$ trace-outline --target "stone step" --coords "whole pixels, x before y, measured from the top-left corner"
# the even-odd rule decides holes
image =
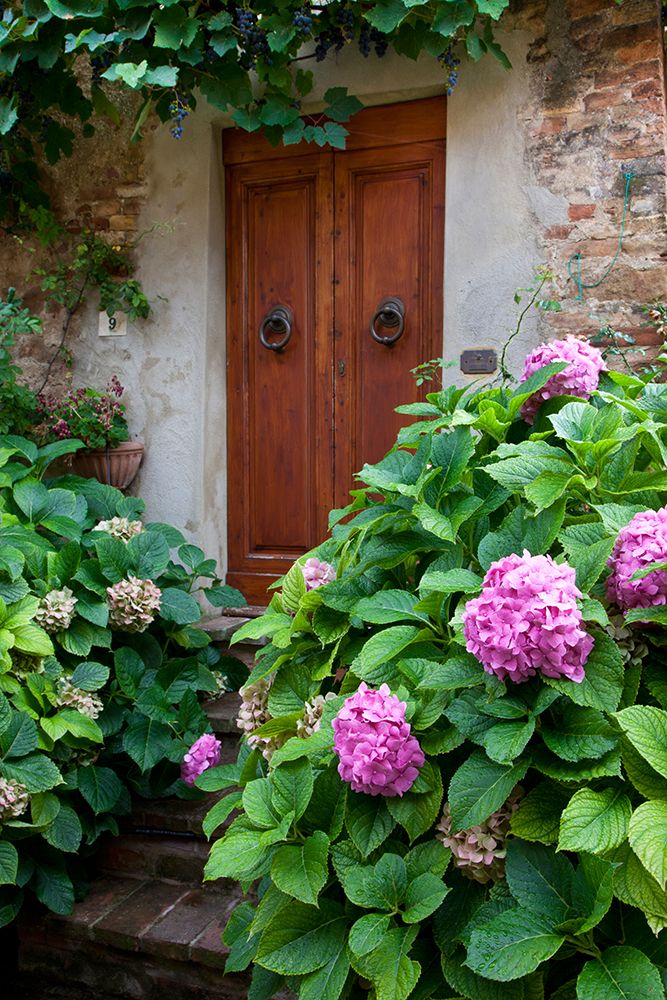
[[[18,976],[6,1000],[57,997],[59,987],[68,987],[73,998],[78,991],[90,990],[90,1000],[163,1000],[166,991],[170,1000],[230,1000],[246,996],[248,983],[246,975],[223,976],[222,969],[228,951],[220,939],[229,914],[241,896],[237,885],[223,881],[203,888],[189,883],[158,878],[149,879],[109,874],[93,881],[89,895],[67,916],[27,914],[19,923]],[[48,994],[38,983],[54,991]]]

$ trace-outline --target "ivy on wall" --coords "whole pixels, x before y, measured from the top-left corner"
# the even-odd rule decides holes
[[[22,204],[37,205],[46,203],[34,158],[40,147],[49,163],[71,154],[76,133],[94,135],[96,115],[119,122],[121,113],[106,82],[119,82],[139,95],[133,138],[138,138],[152,108],[180,139],[184,119],[202,97],[220,111],[232,111],[235,123],[250,132],[263,128],[272,142],[289,144],[303,141],[343,148],[346,132],[343,124],[361,105],[342,85],[326,91],[324,112],[313,121],[302,120],[302,103],[313,87],[312,65],[353,44],[366,56],[383,56],[389,48],[414,60],[424,51],[443,63],[443,86],[450,90],[456,84],[457,44],[475,61],[488,51],[509,67],[509,62],[494,38],[494,27],[510,0],[333,0],[316,4],[305,0],[246,0],[179,2],[175,0],[13,0],[0,6],[0,212],[3,216]]]

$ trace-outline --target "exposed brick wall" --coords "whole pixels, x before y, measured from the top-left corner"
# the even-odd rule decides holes
[[[5,294],[6,287],[16,287],[28,306],[43,319],[44,336],[25,336],[18,345],[17,360],[23,369],[25,381],[36,388],[41,385],[48,365],[60,341],[64,312],[54,304],[47,305],[40,290],[40,279],[33,272],[40,267],[49,268],[67,246],[69,240],[85,229],[97,232],[114,245],[128,245],[137,234],[141,209],[147,193],[144,169],[144,148],[142,143],[129,143],[134,121],[136,96],[119,88],[114,98],[121,111],[121,124],[116,126],[106,121],[97,121],[95,137],[77,139],[72,157],[60,160],[54,167],[43,166],[42,172],[55,214],[69,235],[61,245],[45,248],[32,238],[19,239],[0,230],[0,272],[3,278],[0,294]],[[60,361],[53,366],[47,389],[53,392],[61,391],[68,378],[67,370]],[[65,345],[74,349],[80,332],[80,316],[74,316]]]
[[[635,335],[638,344],[656,344],[656,332],[647,327],[640,306],[667,294],[666,169],[667,117],[665,99],[665,73],[660,0],[626,0],[619,6],[612,0],[526,0],[515,5],[510,17],[515,26],[530,32],[531,104],[525,109],[526,155],[536,186],[550,195],[540,226],[545,263],[558,275],[557,290],[564,311],[543,315],[543,334],[550,337],[569,332],[589,333],[608,323],[615,329]],[[581,277],[587,284],[598,280],[609,266],[618,247],[625,183],[624,172],[634,173],[622,253],[608,277],[596,288],[585,290],[583,300],[578,300],[575,284],[568,280],[567,264],[574,253],[581,253]]]

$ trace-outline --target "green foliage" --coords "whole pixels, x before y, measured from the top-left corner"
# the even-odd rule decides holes
[[[341,86],[331,87],[324,95],[324,113],[311,123],[301,117],[301,102],[313,87],[313,72],[304,67],[349,44],[358,45],[363,54],[383,55],[388,47],[414,60],[424,51],[433,57],[448,57],[453,43],[475,61],[487,51],[509,68],[509,61],[494,38],[494,26],[510,0],[431,0],[415,5],[414,0],[378,0],[370,3],[344,2],[313,6],[294,0],[279,4],[258,0],[241,8],[170,3],[161,5],[109,0],[94,2],[32,0],[6,6],[0,24],[0,131],[3,138],[3,186],[0,190],[0,217],[19,202],[38,207],[46,204],[35,162],[36,145],[41,145],[49,164],[71,154],[77,128],[83,125],[83,135],[93,135],[100,118],[121,121],[114,81],[138,95],[133,137],[138,138],[152,108],[163,121],[173,120],[172,132],[179,138],[182,131],[179,109],[189,112],[202,97],[221,112],[232,111],[235,124],[251,132],[264,128],[272,142],[290,144],[303,140],[321,146],[343,147],[347,133],[342,124],[362,105]],[[443,90],[450,86],[451,60],[443,69]]]
[[[332,532],[315,554],[335,566],[336,580],[306,593],[299,562],[290,570],[264,616],[239,630],[235,638],[267,636],[252,677],[273,679],[264,732],[289,734],[267,763],[244,745],[237,765],[204,775],[199,786],[228,792],[206,818],[207,833],[235,815],[227,832],[213,846],[206,877],[239,878],[247,889],[257,881],[260,895],[241,905],[227,932],[234,941],[229,969],[253,962],[257,984],[281,975],[301,998],[370,995],[371,1000],[459,996],[475,1000],[599,1000],[663,996],[667,977],[667,703],[664,610],[639,609],[626,615],[627,632],[610,623],[605,586],[608,559],[619,531],[637,511],[664,506],[667,387],[644,378],[607,373],[591,400],[551,399],[530,427],[521,419],[521,404],[561,367],[551,365],[514,390],[508,386],[431,391],[426,403],[400,409],[416,419],[400,432],[395,448],[376,465],[364,466],[350,506],[331,515]],[[539,676],[519,685],[490,676],[465,648],[461,613],[494,560],[526,549],[574,566],[582,592],[581,619],[594,640],[582,683]],[[406,716],[427,757],[414,784],[401,798],[354,792],[339,779],[331,724],[344,698],[363,681],[375,688],[386,682],[406,705]],[[436,837],[445,805],[454,832],[476,828],[503,806],[508,812],[507,858],[485,885],[466,878],[472,870]],[[307,738],[294,732],[306,702],[330,692],[338,697],[326,705],[319,729]],[[650,649],[643,662],[624,665],[635,637]],[[528,306],[537,302],[539,283],[528,290]]]
[[[190,794],[180,780],[178,766],[186,749],[209,727],[198,698],[216,693],[227,678],[218,653],[209,647],[207,634],[197,627],[202,612],[195,596],[223,593],[214,563],[173,528],[162,524],[146,525],[127,542],[109,533],[115,525],[139,520],[144,502],[95,481],[69,476],[53,480],[44,479],[50,462],[73,447],[69,441],[40,448],[22,437],[0,437],[0,883],[3,887],[0,925],[15,919],[26,889],[58,914],[70,912],[74,899],[74,856],[87,852],[103,832],[118,833],[118,819],[130,810],[130,795]],[[111,622],[107,588],[130,576],[152,581],[168,599],[141,633]],[[318,884],[322,868],[318,853],[305,852],[303,869],[311,887]],[[54,592],[67,604],[55,615],[44,598]],[[321,835],[310,838],[318,846]]]

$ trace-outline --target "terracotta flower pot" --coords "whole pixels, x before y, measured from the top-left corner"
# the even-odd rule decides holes
[[[73,456],[72,471],[77,475],[88,478],[95,478],[103,483],[111,485],[119,489],[125,489],[131,484],[137,474],[143,458],[144,446],[141,442],[128,441],[121,443],[114,448],[104,449],[94,449],[78,452]]]

